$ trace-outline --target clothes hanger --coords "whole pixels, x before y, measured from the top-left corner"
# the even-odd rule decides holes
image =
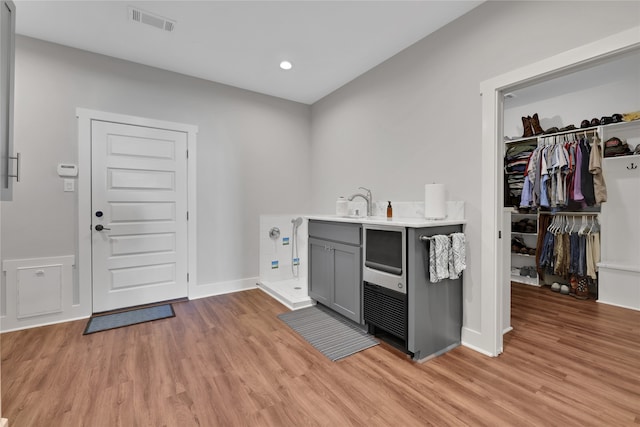
[[[579,235],[584,235],[584,232],[586,228],[585,216],[583,215],[581,218],[581,226],[578,232]]]

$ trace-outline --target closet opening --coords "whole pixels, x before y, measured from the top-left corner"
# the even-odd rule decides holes
[[[494,329],[486,343],[493,356],[503,352],[503,335],[511,330],[511,279],[527,286],[559,287],[579,297],[602,302],[602,272],[596,271],[606,258],[597,260],[595,247],[609,249],[604,238],[600,239],[601,223],[611,197],[607,202],[595,201],[595,195],[586,200],[563,180],[570,179],[569,173],[550,176],[560,193],[545,195],[552,198],[541,203],[539,192],[532,202],[525,196],[525,204],[521,206],[525,182],[514,172],[526,172],[531,154],[549,147],[562,148],[555,160],[577,162],[576,151],[589,157],[594,146],[600,151],[601,169],[606,183],[609,161],[603,157],[605,141],[614,137],[626,140],[632,151],[640,141],[640,121],[626,122],[612,116],[640,110],[640,34],[637,28],[562,54],[482,83],[483,107],[483,184],[487,197],[483,197],[483,229],[495,236],[482,263],[483,302],[495,302],[495,312],[482,314]],[[561,258],[560,269],[550,265],[543,250],[546,233],[552,230],[568,248],[568,258]],[[587,244],[595,253],[589,261],[589,272],[584,265],[571,264],[571,244]],[[618,213],[625,209],[624,205],[616,207]],[[486,218],[489,212],[494,212],[494,218]],[[571,298],[558,292],[557,297]],[[618,202],[614,191],[613,201]]]

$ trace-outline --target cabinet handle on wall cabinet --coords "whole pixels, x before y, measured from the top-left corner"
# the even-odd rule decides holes
[[[629,167],[628,165],[627,168],[628,170],[632,170],[637,169],[637,167],[639,166],[635,165],[632,161]]]
[[[15,171],[16,173],[14,175],[8,174],[8,177],[11,177],[16,178],[16,182],[20,182],[20,152],[16,153],[16,156],[9,156],[9,159],[14,160],[16,160],[16,167]]]

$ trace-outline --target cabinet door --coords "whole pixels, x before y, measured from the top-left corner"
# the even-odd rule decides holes
[[[325,305],[330,306],[332,298],[331,292],[334,278],[334,271],[333,254],[330,250],[330,242],[314,238],[309,238],[309,296],[313,299]]]
[[[17,174],[17,170],[11,167],[13,152],[13,107],[14,63],[15,7],[11,1],[0,1],[0,200],[7,201],[12,199],[13,178],[9,176]]]
[[[332,307],[335,311],[356,322],[361,324],[361,285],[361,248],[358,246],[353,246],[336,243],[331,244],[334,263],[333,302]]]

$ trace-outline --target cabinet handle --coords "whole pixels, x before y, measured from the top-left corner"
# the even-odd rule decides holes
[[[639,166],[635,165],[632,161],[629,167],[628,165],[627,168],[628,170],[632,170],[637,169],[637,167]]]
[[[6,176],[16,178],[16,182],[20,182],[20,159],[21,157],[19,152],[15,154],[17,155],[15,156],[9,156],[9,159],[14,160],[16,160],[16,173],[13,175],[9,174]]]

